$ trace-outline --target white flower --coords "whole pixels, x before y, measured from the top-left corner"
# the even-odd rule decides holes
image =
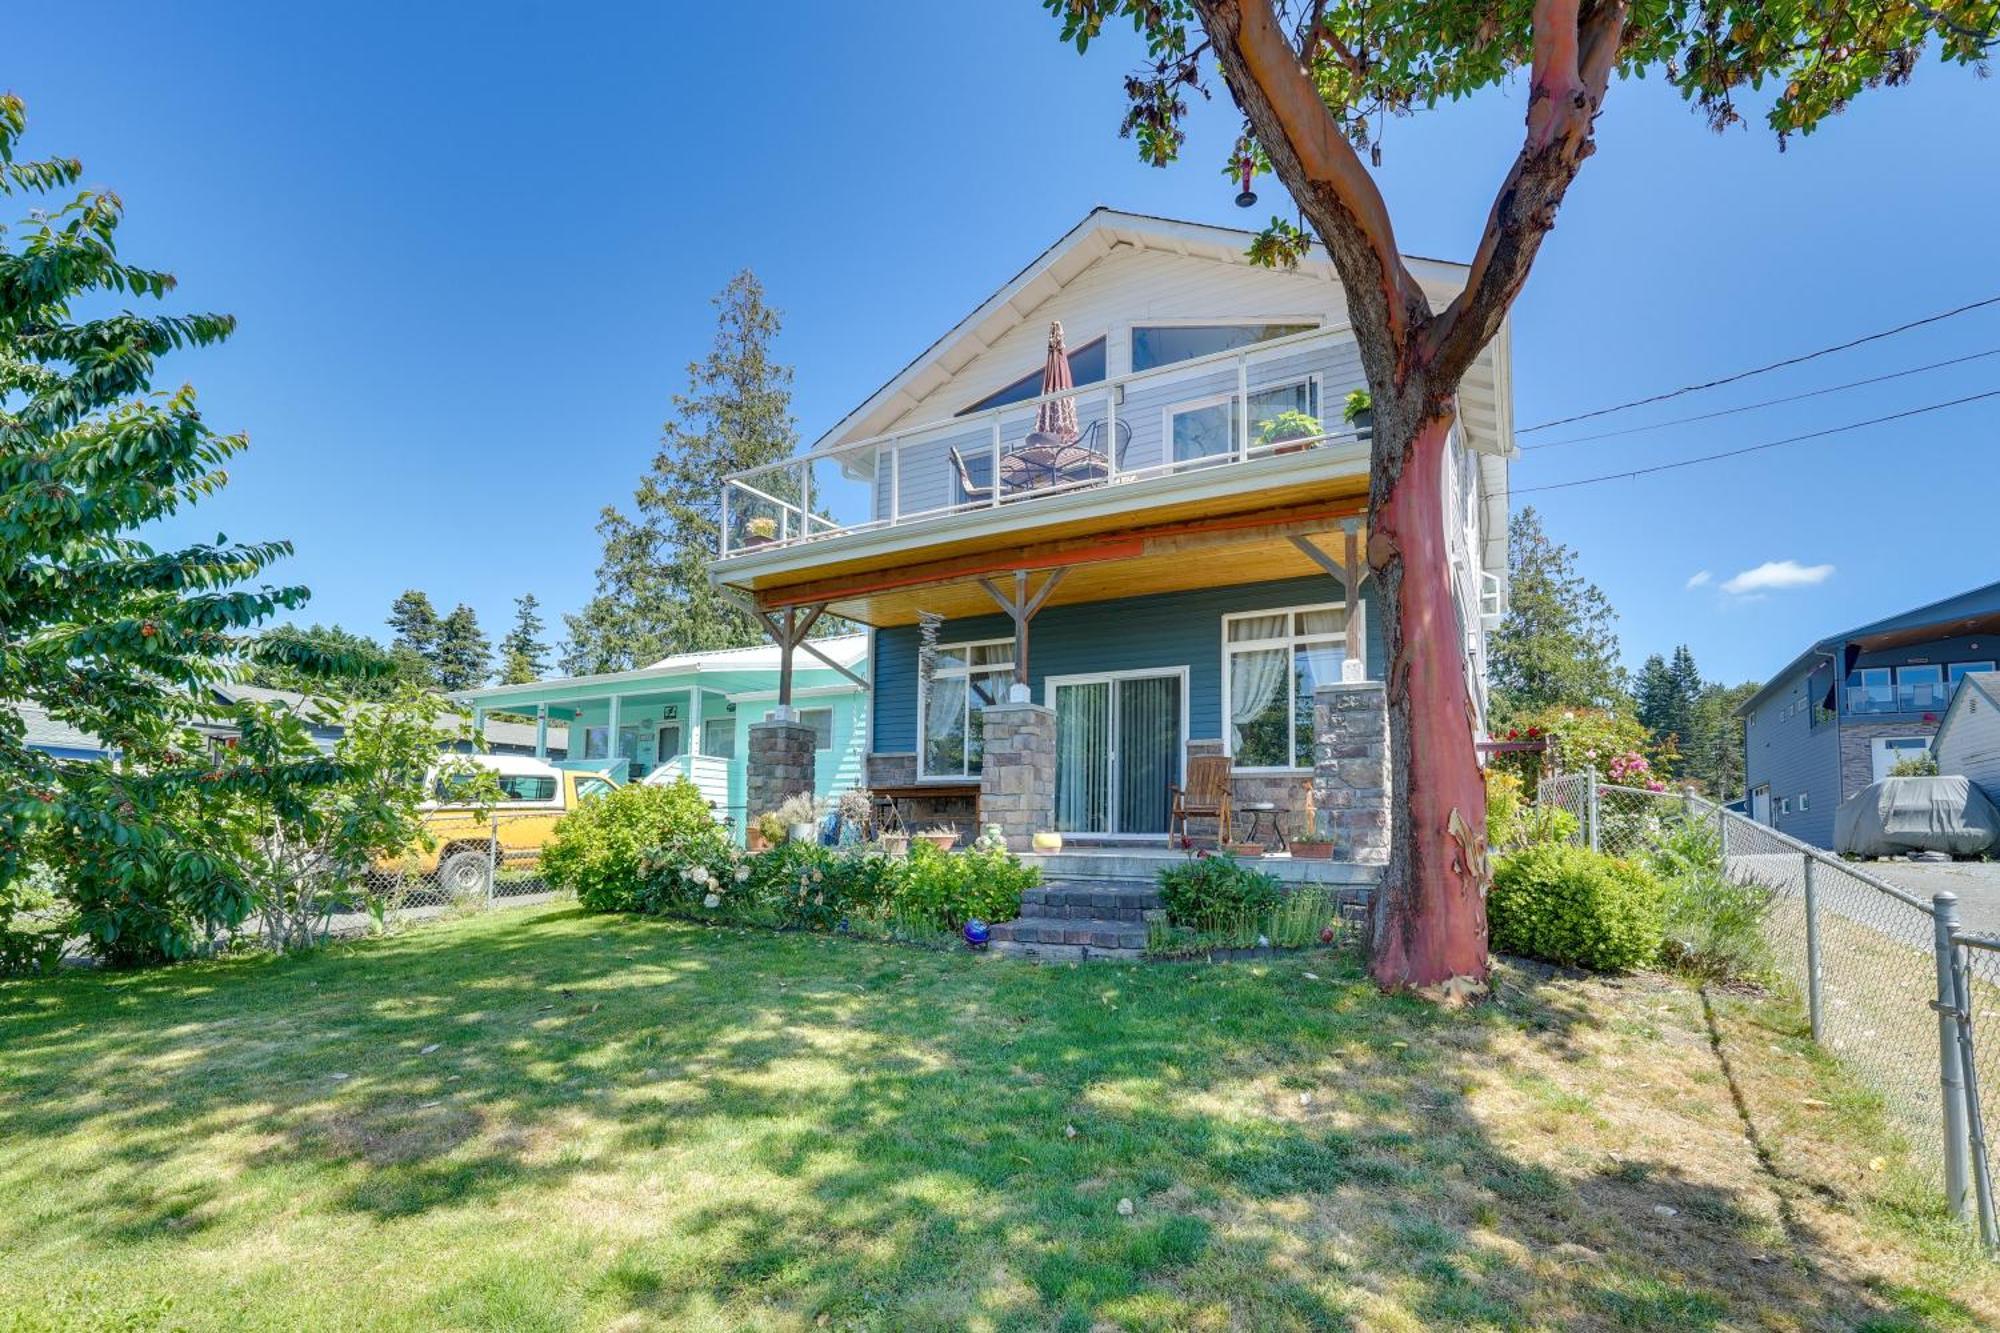
[[[721,902],[721,898],[718,894],[711,892],[705,896],[703,903],[704,907],[712,910],[718,908]]]
[[[688,871],[688,877],[696,884],[706,884],[710,882],[712,876],[706,866],[697,864]]]
[[[749,867],[740,865],[736,868],[734,877],[736,882],[741,883],[746,882],[749,877],[750,873]]]

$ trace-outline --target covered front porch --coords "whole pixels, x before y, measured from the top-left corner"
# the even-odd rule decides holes
[[[621,783],[643,780],[661,771],[690,779],[719,810],[730,804],[730,768],[736,753],[735,710],[727,691],[696,682],[664,687],[644,682],[612,681],[592,685],[551,682],[549,689],[526,692],[547,697],[472,698],[475,725],[482,725],[487,714],[503,712],[531,718],[535,729],[535,756],[549,760],[548,735],[552,722],[566,725],[569,741],[567,753],[552,761],[559,767],[605,773]]]

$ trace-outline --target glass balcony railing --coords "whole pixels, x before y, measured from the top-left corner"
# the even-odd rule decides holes
[[[1366,444],[1366,428],[1341,421],[1341,406],[1363,379],[1350,334],[1317,330],[960,416],[733,474],[722,480],[720,556],[733,556],[758,548],[805,543],[959,514],[973,514],[1136,481],[1234,466],[1313,449]]]

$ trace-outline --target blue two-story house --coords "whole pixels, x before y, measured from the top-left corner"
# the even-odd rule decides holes
[[[1315,691],[1386,676],[1383,628],[1366,568],[1370,441],[1350,395],[1366,385],[1339,280],[1323,255],[1282,270],[1252,264],[1244,231],[1097,209],[839,421],[807,454],[723,479],[716,583],[760,616],[776,641],[798,640],[823,613],[865,627],[871,642],[867,786],[908,802],[915,821],[975,810],[1017,842],[1029,829],[1096,846],[1165,841],[1190,758],[1227,756],[1236,807],[1268,816],[1236,834],[1263,843],[1307,830],[1307,790],[1315,780]],[[1486,634],[1504,606],[1508,459],[1513,455],[1509,337],[1504,327],[1464,379],[1445,465],[1444,541],[1450,555],[1456,623],[1422,646],[1463,668],[1475,730],[1484,723]],[[1464,286],[1464,265],[1408,258],[1411,271],[1440,307]],[[996,727],[1016,746],[994,764]],[[1052,749],[1021,734],[1052,726]]]
[[[1821,639],[1795,658],[1737,710],[1745,723],[1746,808],[1753,818],[1818,847],[1832,847],[1835,811],[1843,800],[1888,775],[1898,760],[1925,756],[1958,683],[1969,673],[1993,671],[2000,658],[2000,581]]]

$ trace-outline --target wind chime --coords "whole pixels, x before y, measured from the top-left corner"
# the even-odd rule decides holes
[[[919,677],[923,693],[927,698],[935,672],[938,648],[938,634],[946,618],[940,613],[921,611],[917,612],[919,628]]]
[[[1236,205],[1243,208],[1254,207],[1259,198],[1251,187],[1256,164],[1249,137],[1245,135],[1240,138],[1237,147],[1236,169],[1240,180],[1240,191],[1235,200]]]

